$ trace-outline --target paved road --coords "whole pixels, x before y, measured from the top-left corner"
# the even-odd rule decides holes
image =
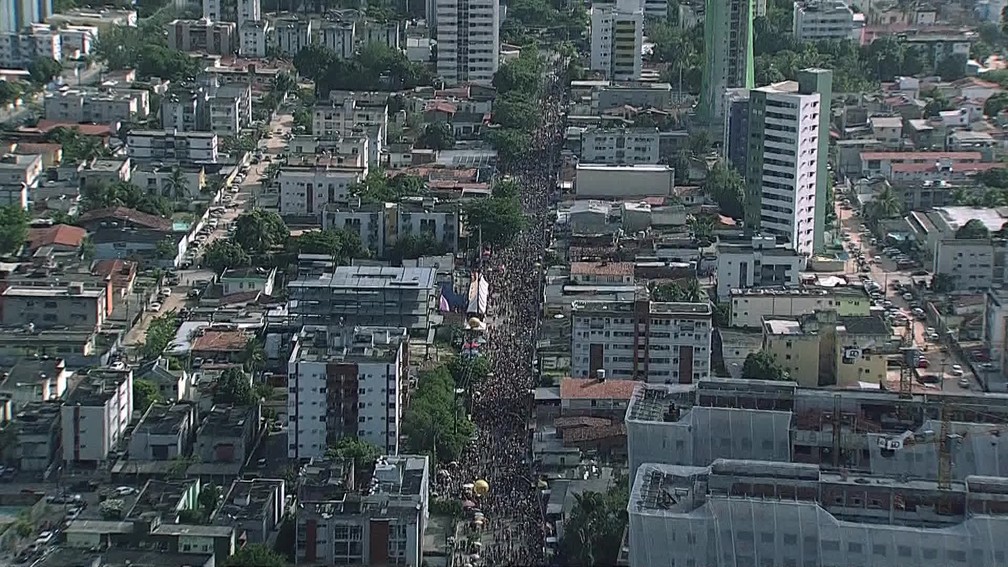
[[[963,391],[963,387],[959,386],[960,377],[951,375],[952,366],[957,364],[962,367],[964,375],[969,381],[971,389],[980,389],[979,385],[969,366],[949,352],[947,347],[939,342],[932,341],[926,334],[930,324],[927,320],[915,319],[908,302],[892,286],[893,282],[912,285],[912,272],[898,270],[894,261],[882,253],[883,246],[870,244],[871,234],[862,230],[863,224],[862,219],[852,210],[841,208],[839,199],[835,205],[844,233],[850,235],[850,244],[856,246],[862,250],[870,261],[868,275],[883,287],[885,297],[909,319],[913,345],[922,350],[922,357],[928,360],[928,368],[920,371],[921,375],[935,376],[938,380],[937,384],[925,386],[915,383],[914,391],[931,392],[935,390]],[[858,269],[856,260],[853,256],[847,263],[847,273],[863,274]],[[906,329],[901,327],[893,330],[898,336],[905,336]]]

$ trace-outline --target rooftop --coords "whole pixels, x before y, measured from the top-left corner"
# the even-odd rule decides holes
[[[249,341],[249,336],[244,330],[223,330],[207,329],[202,331],[202,334],[196,337],[192,345],[192,350],[199,352],[226,352],[231,353],[240,352],[245,348]]]
[[[62,359],[45,357],[46,358],[23,358],[17,361],[9,372],[3,385],[36,384],[42,381],[55,378],[61,373],[65,371],[65,364]]]
[[[995,208],[960,206],[936,207],[933,213],[940,217],[954,232],[971,220],[980,220],[989,231],[994,232],[999,231],[1008,219],[1008,207],[999,207]]]
[[[192,414],[192,408],[186,404],[176,404],[170,405],[157,403],[152,405],[134,430],[134,434],[143,433],[154,435],[162,435],[177,434],[181,431]]]
[[[578,163],[576,167],[577,171],[614,171],[637,172],[670,172],[674,169],[670,166],[658,164],[644,164],[622,165],[594,164]]]
[[[167,219],[125,207],[120,206],[91,210],[81,215],[78,219],[78,223],[86,223],[96,221],[116,220],[133,224],[154,230],[167,232],[171,231],[173,226],[171,221]]]
[[[57,548],[38,562],[34,563],[34,567],[197,567],[205,567],[214,563],[214,554],[182,553],[171,553],[163,551],[112,549],[99,552],[68,548]],[[74,524],[91,523],[78,520]]]
[[[583,275],[608,276],[632,276],[634,273],[634,263],[630,262],[609,262],[602,261],[598,262],[571,262],[570,273],[573,276]]]
[[[395,362],[404,341],[408,340],[407,329],[400,327],[382,327],[358,326],[351,328],[334,329],[307,326],[302,329],[297,340],[297,348],[292,352],[291,360],[324,362],[379,361]]]
[[[254,479],[252,480],[237,480],[232,484],[231,488],[220,507],[216,512],[213,519],[213,523],[219,525],[231,525],[235,522],[255,518],[261,518],[265,515],[269,515],[268,509],[282,491],[284,480],[264,479]]]
[[[198,431],[196,436],[231,437],[242,437],[249,422],[258,420],[257,407],[229,406],[216,405],[204,419]]]
[[[358,290],[377,289],[411,288],[426,289],[433,288],[436,274],[436,270],[432,268],[406,268],[378,266],[340,266],[335,268],[333,272],[323,274],[317,277],[302,278],[288,283],[292,287],[328,287],[354,289]]]
[[[83,381],[71,392],[66,401],[66,405],[97,406],[105,405],[110,399],[117,395],[120,386],[131,377],[132,371],[109,368],[92,369]]]
[[[83,228],[64,224],[57,224],[52,226],[43,228],[30,228],[28,232],[27,241],[27,246],[30,251],[34,251],[43,246],[62,246],[75,248],[80,247],[87,233]]]
[[[655,315],[679,314],[686,315],[712,315],[710,303],[702,303],[661,302],[649,301],[649,308],[650,314]],[[572,302],[572,308],[574,312],[596,313],[603,312],[620,312],[625,313],[632,312],[635,307],[634,302],[628,301],[616,301],[604,300],[576,300]]]
[[[639,381],[629,380],[565,378],[560,381],[560,399],[596,399],[629,400],[632,396]]]
[[[185,508],[186,494],[193,489],[193,485],[199,480],[171,481],[165,481],[151,478],[146,484],[139,494],[136,501],[126,517],[131,518],[138,518],[142,515],[151,512],[157,512],[165,522],[172,523],[176,521],[178,513]]]
[[[933,160],[931,161],[944,159],[956,161],[982,161],[982,154],[978,152],[889,152],[867,151],[860,154],[861,160],[898,161]]]
[[[32,402],[25,405],[13,418],[13,426],[19,435],[47,434],[52,431],[53,424],[61,418],[61,402]]]

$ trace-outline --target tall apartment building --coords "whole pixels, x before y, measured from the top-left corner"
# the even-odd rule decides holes
[[[573,304],[571,335],[571,373],[573,377],[610,377],[620,379],[636,379],[654,383],[672,383],[689,384],[710,377],[712,311],[709,303],[679,303],[646,301],[577,300]]]
[[[324,230],[348,230],[358,235],[363,245],[381,257],[400,239],[407,236],[421,237],[426,236],[443,245],[447,251],[457,251],[459,242],[460,211],[457,203],[411,202],[395,203],[377,203],[354,207],[342,205],[327,205],[322,213],[322,226]]]
[[[591,44],[590,60],[591,70],[601,72],[611,80],[635,80],[640,78],[642,69],[644,10],[640,2],[633,0],[617,0],[616,5],[604,4],[593,6],[590,11],[590,22]]]
[[[402,455],[381,457],[361,475],[366,486],[357,486],[353,467],[340,462],[314,461],[303,467],[298,483],[298,504],[295,557],[297,565],[397,565],[407,567],[421,567],[423,538],[428,518],[430,464],[428,456]]]
[[[753,20],[754,16],[754,0],[710,0],[707,4],[704,23],[705,61],[703,72],[701,96],[701,114],[712,122],[721,123],[724,115],[724,92],[730,88],[752,88],[754,84]]]
[[[238,29],[240,29],[247,23],[257,22],[262,20],[261,4],[260,0],[237,0],[237,20]]]
[[[47,24],[32,24],[19,31],[0,33],[0,64],[10,68],[25,68],[33,61],[38,58],[50,58],[58,61],[62,60],[62,38],[59,31],[54,30]]]
[[[324,273],[304,275],[288,283],[288,312],[293,324],[300,325],[339,327],[351,325],[366,325],[404,327],[411,329],[428,329],[430,313],[435,303],[435,268],[402,268],[367,266],[339,266],[328,268]]]
[[[469,82],[486,85],[490,85],[499,65],[500,39],[500,0],[437,0],[436,5],[437,52],[436,73],[450,85]]]
[[[350,188],[364,179],[368,171],[363,165],[363,156],[357,156],[356,162],[349,158],[345,160],[326,158],[318,158],[315,163],[308,165],[287,165],[281,168],[277,181],[279,185],[279,214],[286,216],[318,216],[327,205],[333,203],[346,202],[350,196]]]
[[[221,4],[221,0],[202,0],[203,15],[203,19],[213,22],[221,21],[222,17]]]
[[[799,72],[799,81],[789,81],[755,89],[750,92],[749,106],[747,167],[744,174],[746,183],[746,226],[781,237],[794,249],[807,257],[822,249],[824,239],[827,185],[830,181],[827,167],[832,71],[809,69]]]
[[[69,463],[86,463],[97,464],[106,460],[109,454],[123,439],[132,417],[133,405],[133,373],[131,369],[102,368],[90,371],[84,381],[70,394],[61,410],[63,460]]]
[[[46,119],[60,122],[108,124],[146,118],[149,113],[149,92],[141,89],[114,89],[82,87],[78,88],[63,87],[59,90],[47,92],[44,98],[44,111]]]
[[[855,13],[847,3],[841,0],[805,0],[794,3],[793,12],[793,26],[792,30],[794,38],[799,41],[805,41],[850,40],[860,44],[863,38],[866,21],[863,13]]]
[[[291,58],[312,43],[315,32],[312,20],[293,16],[278,18],[273,21],[273,45],[279,54]]]
[[[323,327],[304,327],[296,338],[288,364],[288,458],[293,459],[320,458],[343,437],[357,438],[380,448],[388,454],[398,454],[398,438],[402,407],[400,400],[405,394],[402,385],[408,376],[409,353],[407,329],[400,327],[358,327],[329,328]]]
[[[356,49],[356,34],[357,22],[352,19],[342,19],[334,21],[322,21],[319,28],[319,35],[321,44],[325,47],[329,49],[341,59],[348,59],[352,57]]]
[[[54,13],[53,0],[4,0],[0,5],[0,33],[17,33],[30,24],[43,22]]]
[[[881,565],[896,567],[994,567],[1003,564],[1008,550],[1008,516],[1002,507],[1005,478],[971,477],[947,487],[929,481],[899,482],[894,479],[824,471],[817,465],[724,459],[702,467],[645,464],[636,473],[629,499],[629,566],[638,567],[772,565],[776,566]]]

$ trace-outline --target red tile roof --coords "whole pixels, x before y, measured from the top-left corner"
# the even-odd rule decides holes
[[[1004,163],[964,163],[962,164],[956,164],[954,167],[954,173],[973,173],[995,169],[1000,169],[1004,168]],[[922,163],[920,164],[912,163],[906,164],[895,164],[891,166],[892,173],[918,173],[936,170],[935,164],[931,163]]]
[[[192,351],[203,352],[240,352],[246,345],[248,341],[248,337],[245,332],[234,330],[205,330],[203,334],[195,339],[192,346]]]
[[[126,260],[116,259],[110,260],[100,260],[95,262],[91,270],[92,274],[103,277],[107,277],[111,280],[113,289],[117,291],[125,289],[129,287],[131,280],[135,278],[137,266],[135,262]]]
[[[632,380],[618,380],[608,379],[604,380],[573,378],[563,378],[560,384],[560,399],[614,399],[629,400],[640,382]]]
[[[35,128],[43,133],[47,133],[61,127],[76,130],[82,135],[87,136],[109,137],[113,132],[113,125],[89,124],[82,124],[49,120],[40,120]]]
[[[455,114],[458,109],[457,105],[447,101],[435,100],[427,102],[424,110],[425,112],[438,111],[450,114]]]
[[[72,248],[77,248],[81,245],[87,233],[83,228],[64,224],[58,224],[49,227],[41,228],[33,228],[29,229],[27,240],[29,250],[32,251],[44,246],[60,246]]]
[[[99,220],[112,219],[128,222],[139,225],[146,228],[168,232],[172,231],[172,222],[167,219],[125,207],[124,206],[91,210],[85,213],[78,218],[78,222],[87,222]]]

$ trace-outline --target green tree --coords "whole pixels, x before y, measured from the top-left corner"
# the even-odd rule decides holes
[[[214,241],[207,246],[203,256],[203,264],[220,273],[227,269],[234,268],[243,267],[251,265],[251,257],[243,248],[233,241],[228,239],[219,239]]]
[[[652,300],[662,302],[683,302],[694,303],[707,301],[707,296],[696,278],[691,278],[684,282],[671,282],[658,284],[652,290]]]
[[[25,91],[24,84],[20,82],[8,80],[0,80],[0,104],[8,104],[14,102],[23,95]]]
[[[502,96],[515,91],[531,96],[538,95],[542,82],[542,75],[544,68],[544,62],[535,49],[523,49],[519,57],[500,65],[493,78],[492,84],[498,90],[498,96]]]
[[[161,356],[167,346],[174,338],[179,326],[179,321],[175,314],[171,313],[153,318],[147,328],[145,337],[145,341],[141,350],[143,357],[149,360]]]
[[[48,133],[46,137],[46,141],[60,144],[62,148],[62,158],[64,162],[71,163],[89,160],[110,155],[108,148],[104,145],[100,138],[91,136],[83,136],[77,128],[59,127]]]
[[[710,215],[691,215],[687,222],[687,226],[693,239],[703,243],[710,243],[713,238],[713,233],[715,226],[714,218]]]
[[[295,238],[290,238],[288,242],[288,250],[294,254],[322,254],[327,255],[335,259],[337,263],[343,264],[352,259],[368,256],[357,233],[349,230],[329,230],[308,231]]]
[[[730,304],[726,302],[714,304],[713,314],[714,326],[721,328],[728,328],[730,321]]]
[[[998,169],[993,169],[979,172],[974,176],[974,180],[979,183],[989,187],[1002,188],[1008,188],[1008,169],[1002,168]]]
[[[926,95],[927,101],[922,115],[926,118],[934,117],[938,116],[940,112],[951,110],[954,108],[944,94],[936,90],[932,90]]]
[[[467,390],[473,386],[483,383],[487,378],[491,370],[489,360],[483,356],[478,356],[474,357],[454,357],[448,364],[448,370],[452,377],[457,388],[463,388]]]
[[[114,26],[103,31],[95,47],[95,57],[112,70],[135,69],[140,78],[159,77],[174,82],[194,78],[201,67],[199,60],[191,57],[183,51],[171,49],[166,45],[166,36],[162,33],[153,34],[142,27]]]
[[[980,240],[990,238],[990,233],[985,224],[980,219],[971,219],[956,231],[955,236],[956,239],[972,240]]]
[[[629,497],[628,484],[625,479],[615,481],[605,493],[587,491],[575,495],[575,503],[564,529],[565,534],[560,547],[561,564],[591,567],[603,567],[615,565],[620,551],[623,533],[627,526],[628,520],[626,503]]]
[[[448,251],[448,246],[428,234],[415,235],[413,234],[409,234],[399,237],[389,250],[388,255],[388,259],[395,265],[401,264],[404,259],[415,259],[424,256],[438,256],[444,254]]]
[[[239,549],[232,555],[223,562],[224,567],[287,567],[286,559],[281,555],[271,550],[267,547],[261,544],[249,544]]]
[[[298,52],[293,59],[293,63],[299,75],[318,83],[323,81],[331,63],[336,59],[335,53],[331,50],[320,44],[312,44]]]
[[[749,354],[745,359],[742,370],[742,378],[749,379],[778,381],[787,380],[788,378],[784,369],[777,360],[775,355],[765,350],[762,350],[757,352]]]
[[[313,125],[313,118],[310,110],[304,107],[298,107],[293,114],[293,125],[296,130],[301,129],[304,133],[308,134],[312,133]]]
[[[495,246],[507,245],[525,226],[526,219],[518,199],[512,198],[490,197],[492,198],[477,199],[464,203],[463,214],[470,232],[473,236],[481,229],[483,242]]]
[[[244,213],[235,220],[235,226],[234,241],[250,255],[260,255],[285,244],[290,234],[289,230],[281,217],[276,212],[268,212],[261,209],[256,209],[250,212]]]
[[[266,354],[262,342],[257,338],[248,340],[240,355],[240,359],[245,369],[254,376],[257,373],[265,366]]]
[[[142,413],[146,412],[149,407],[153,404],[161,401],[161,396],[156,384],[148,380],[139,379],[133,381],[133,387],[134,407]]]
[[[418,137],[417,142],[420,147],[439,151],[449,149],[455,146],[455,140],[451,125],[446,122],[436,122],[431,124],[426,125],[422,134]]]
[[[991,117],[996,116],[1003,110],[1008,107],[1008,93],[1001,92],[993,95],[985,101],[983,111],[985,115]]]
[[[412,175],[400,174],[390,177],[382,170],[372,170],[362,182],[350,186],[350,192],[359,197],[363,203],[376,203],[397,202],[406,197],[421,196],[427,192],[426,184],[422,178]]]
[[[889,219],[898,217],[901,213],[903,208],[901,199],[896,193],[891,186],[886,185],[886,187],[876,195],[866,208],[869,218],[877,220],[880,219]]]
[[[202,485],[198,498],[199,511],[204,523],[208,521],[213,513],[216,509],[222,495],[221,487],[209,483]]]
[[[493,108],[493,121],[505,129],[515,129],[528,132],[533,131],[538,124],[539,119],[538,102],[532,99],[530,95],[520,91],[513,91],[495,98]]]
[[[157,216],[169,218],[174,211],[172,203],[161,196],[147,192],[131,182],[118,181],[110,183],[86,185],[81,192],[83,210],[87,211],[100,208],[122,206]]]
[[[703,184],[703,189],[718,205],[722,214],[736,219],[744,217],[744,182],[738,172],[719,160],[708,172]]]
[[[936,293],[949,293],[955,289],[956,277],[953,275],[942,273],[936,273],[932,279],[931,284],[931,289]]]
[[[341,437],[338,442],[327,451],[327,456],[331,458],[334,457],[343,460],[352,460],[356,470],[365,470],[368,464],[373,464],[376,459],[384,453],[382,449],[368,442],[352,437]]]
[[[35,59],[29,64],[28,69],[30,80],[37,85],[46,85],[54,79],[59,76],[63,69],[62,65],[60,62],[48,57],[40,57]]]
[[[939,60],[936,65],[935,72],[945,81],[955,81],[964,77],[967,69],[967,56],[964,54],[953,54]]]
[[[486,138],[492,147],[496,150],[498,162],[504,165],[514,163],[522,155],[527,151],[530,145],[530,138],[528,133],[515,129],[501,128],[503,129],[493,129],[487,131]]]
[[[273,78],[271,87],[273,92],[281,96],[281,97],[293,91],[297,88],[297,83],[290,73],[284,72],[280,72]]]
[[[419,453],[435,453],[437,458],[442,461],[456,460],[476,428],[469,420],[459,398],[455,393],[456,384],[449,370],[443,365],[430,371],[421,374],[410,404],[403,417],[402,428],[409,451]]]
[[[0,254],[12,254],[18,252],[26,242],[28,234],[28,224],[29,220],[27,212],[19,206],[0,206]]]
[[[216,381],[216,385],[214,399],[215,403],[229,404],[237,406],[247,406],[255,404],[257,400],[254,395],[249,378],[242,369],[232,367],[223,371]]]
[[[189,196],[190,189],[186,178],[180,167],[176,166],[173,170],[171,175],[165,183],[166,197],[176,201],[185,201]]]

